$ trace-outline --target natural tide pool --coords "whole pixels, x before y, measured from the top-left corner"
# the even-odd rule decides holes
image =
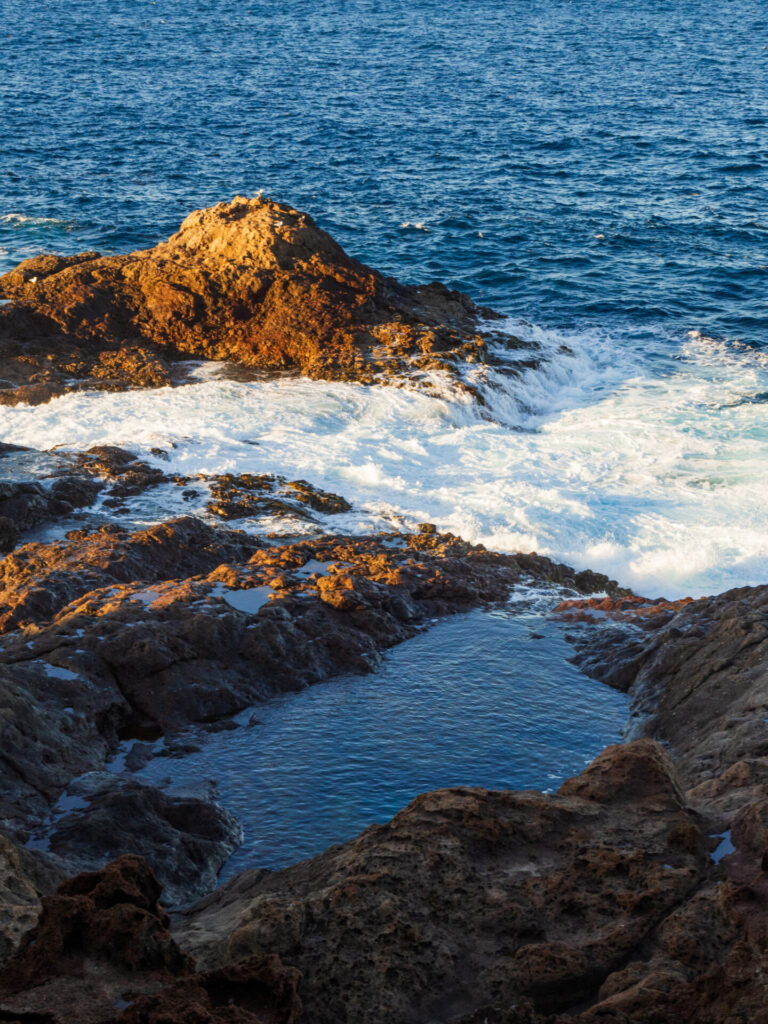
[[[250,867],[278,868],[316,854],[331,844],[351,838],[368,825],[386,821],[421,792],[451,786],[554,789],[566,778],[579,772],[605,745],[617,741],[628,712],[628,698],[582,675],[567,659],[573,654],[560,626],[541,613],[513,605],[496,611],[475,611],[440,621],[425,632],[386,653],[381,669],[366,676],[344,676],[297,693],[283,694],[238,716],[239,728],[204,737],[199,751],[180,758],[156,757],[136,777],[171,790],[194,788],[215,779],[220,802],[243,822],[245,840],[221,873],[224,878]]]

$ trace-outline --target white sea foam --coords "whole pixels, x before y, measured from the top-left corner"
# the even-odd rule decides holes
[[[58,227],[69,228],[73,225],[69,221],[58,218],[34,216],[25,215],[17,212],[12,212],[0,215],[0,223],[10,224],[15,226],[24,227]]]
[[[563,336],[517,323],[515,333],[538,341],[545,357],[543,365],[512,377],[482,368],[469,369],[487,397],[484,409],[464,398],[452,398],[446,380],[435,374],[434,393],[297,379],[245,383],[210,377],[187,387],[128,393],[72,393],[41,407],[0,407],[0,439],[34,447],[112,443],[147,449],[175,445],[164,468],[181,473],[274,472],[307,479],[354,502],[355,512],[327,519],[328,528],[351,530],[378,528],[386,521],[405,528],[425,520],[498,550],[538,550],[578,566],[603,570],[647,595],[703,594],[768,579],[768,400],[768,365],[762,355],[744,347],[699,337],[685,342],[674,359],[650,351],[647,343],[607,335]]]

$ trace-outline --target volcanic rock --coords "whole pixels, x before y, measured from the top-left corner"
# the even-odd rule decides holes
[[[84,806],[73,810],[57,822],[50,836],[50,851],[65,864],[69,872],[95,870],[123,854],[140,852],[150,863],[163,889],[166,902],[172,906],[187,904],[215,888],[219,870],[242,841],[242,829],[235,818],[215,803],[189,796],[170,796],[153,787],[99,773],[68,788],[68,795],[75,795]]]
[[[385,825],[370,827],[356,839],[279,872],[247,871],[221,888],[186,914],[174,934],[203,966],[213,967],[270,951],[301,972],[300,992],[307,1019],[321,1024],[347,1020],[372,1024],[485,1019],[497,1008],[513,1009],[519,1002],[546,1016],[596,998],[601,985],[627,962],[668,915],[693,892],[708,870],[706,841],[695,816],[685,809],[670,760],[657,743],[643,741],[607,749],[580,777],[565,784],[555,796],[455,788],[422,795]]]
[[[125,992],[156,991],[193,966],[168,933],[169,919],[158,901],[162,889],[146,864],[136,856],[125,856],[98,872],[78,876],[61,884],[56,894],[43,898],[41,916],[35,928],[25,936],[18,951],[0,973],[0,1018],[65,1022],[106,1022],[114,1019]]]
[[[0,308],[0,361],[10,386],[0,393],[0,402],[40,401],[72,387],[72,378],[107,388],[165,386],[171,381],[168,360],[188,357],[230,361],[267,371],[295,370],[315,378],[370,381],[437,368],[455,370],[456,361],[484,359],[486,343],[480,332],[480,322],[496,315],[475,306],[468,297],[436,283],[418,287],[400,284],[349,257],[308,215],[269,200],[241,198],[190,214],[173,237],[151,249],[115,257],[91,252],[72,257],[44,255],[27,260],[0,278],[0,296],[12,302]]]
[[[42,894],[51,892],[62,877],[53,865],[34,853],[19,846],[0,833],[0,967],[8,959],[18,945],[22,937],[37,922]]]
[[[352,507],[342,496],[322,490],[303,480],[289,481],[284,477],[266,473],[262,474],[226,474],[210,479],[211,498],[207,507],[210,513],[227,520],[266,515],[287,516],[296,516],[303,519],[311,519],[313,511],[333,515],[350,511]]]

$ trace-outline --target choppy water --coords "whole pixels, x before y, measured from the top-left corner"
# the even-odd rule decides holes
[[[449,619],[387,653],[383,669],[370,676],[345,677],[272,700],[240,716],[241,728],[207,737],[200,752],[181,759],[158,758],[137,775],[141,780],[183,789],[216,780],[221,802],[243,822],[245,843],[226,865],[224,877],[248,867],[281,867],[320,852],[330,844],[346,840],[370,824],[385,821],[421,792],[446,786],[478,785],[490,788],[556,788],[566,778],[579,772],[607,743],[616,742],[627,713],[627,698],[581,675],[566,659],[572,653],[557,626],[534,613],[477,612]]]
[[[1,410],[0,437],[24,443],[176,442],[175,461],[187,469],[277,469],[339,490],[358,504],[358,526],[383,516],[430,520],[497,547],[535,549],[605,571],[648,593],[702,593],[766,579],[768,466],[767,237],[768,13],[753,0],[578,0],[503,0],[394,2],[306,0],[232,5],[221,0],[123,0],[33,4],[0,0],[0,113],[5,141],[0,150],[0,268],[42,249],[125,251],[166,237],[189,209],[259,189],[310,211],[354,254],[407,280],[444,279],[532,326],[513,328],[543,337],[554,353],[550,371],[490,389],[491,423],[458,401],[305,382],[251,385],[212,381],[172,394],[68,397],[39,410]],[[575,349],[574,358],[555,355],[563,338]]]

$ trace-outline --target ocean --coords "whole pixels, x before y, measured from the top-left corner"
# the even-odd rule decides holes
[[[171,391],[68,395],[41,407],[0,408],[0,439],[38,447],[120,443],[143,453],[164,446],[180,472],[277,471],[344,494],[355,510],[327,527],[360,530],[428,521],[499,550],[534,550],[609,574],[649,596],[698,595],[765,581],[768,568],[768,305],[765,299],[768,225],[768,14],[764,6],[742,0],[713,4],[698,0],[484,0],[227,3],[222,0],[126,0],[25,3],[0,0],[0,119],[0,270],[38,252],[129,251],[168,237],[190,210],[258,190],[311,213],[351,254],[406,281],[442,280],[506,314],[510,332],[540,340],[550,356],[541,370],[492,374],[482,384],[488,403],[480,410],[436,379],[431,393],[296,380],[237,382],[201,370],[198,383]],[[168,512],[160,495],[134,513],[139,522]]]

